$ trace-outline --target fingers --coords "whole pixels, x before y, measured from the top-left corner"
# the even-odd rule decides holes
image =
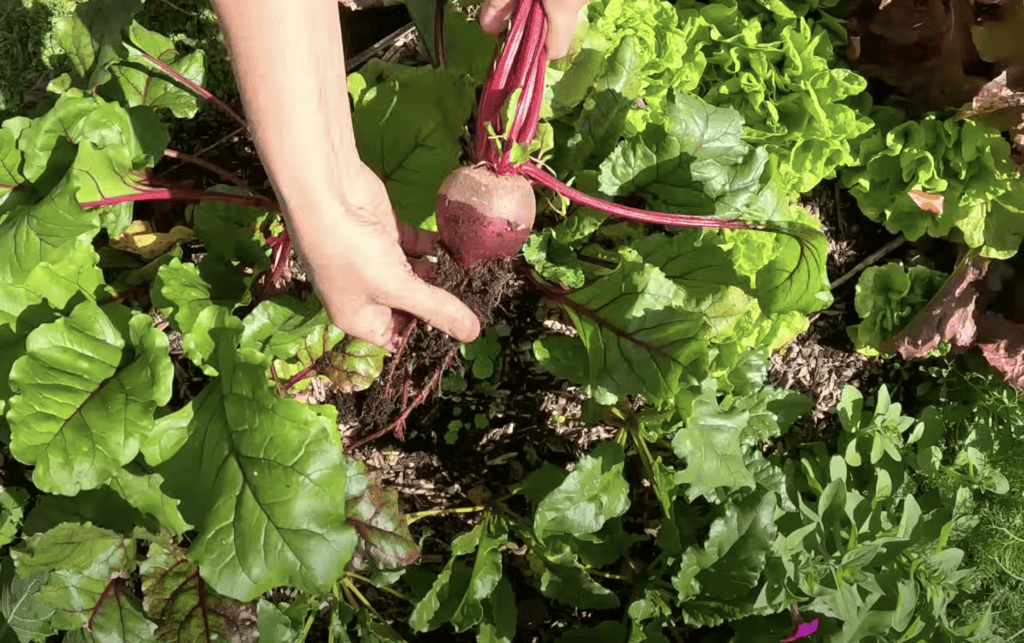
[[[581,2],[577,0],[548,0],[544,2],[549,24],[546,44],[548,60],[553,60],[564,57],[568,52],[571,41],[576,32],[579,22],[581,9],[586,5],[585,0]]]
[[[354,310],[348,306],[343,307],[340,315],[338,310],[327,307],[333,324],[348,334],[359,338],[390,351],[394,350],[393,341],[394,329],[393,312],[390,307],[377,304],[367,304]]]
[[[498,35],[504,31],[507,22],[516,6],[517,0],[486,0],[481,10],[480,17],[480,22],[481,26],[484,31],[493,35]]]
[[[437,264],[426,260],[410,259],[409,262],[412,267],[414,273],[423,280],[429,283],[434,283],[437,272]]]
[[[437,233],[414,228],[398,219],[397,224],[399,235],[399,243],[406,255],[418,257],[434,254],[437,250],[438,237]]]
[[[401,283],[393,283],[389,293],[383,295],[375,302],[364,301],[358,305],[351,301],[326,299],[321,297],[334,325],[349,334],[391,351],[394,351],[394,340],[408,324],[412,315],[461,342],[467,343],[476,339],[480,333],[480,323],[475,314],[458,298],[444,290],[431,285],[411,273],[401,276]],[[434,264],[424,261],[413,261],[412,265],[415,272],[429,279],[433,276]]]
[[[396,293],[384,303],[396,309],[408,312],[448,335],[463,343],[467,343],[476,339],[480,333],[480,323],[478,318],[461,300],[444,290],[429,284],[410,274],[410,278],[397,287]]]
[[[581,10],[586,4],[586,0],[544,0],[544,7],[550,23],[546,42],[548,59],[552,60],[564,57],[568,52],[570,44],[578,26]],[[502,33],[517,4],[517,0],[486,0],[480,12],[480,24],[484,31],[496,35]]]

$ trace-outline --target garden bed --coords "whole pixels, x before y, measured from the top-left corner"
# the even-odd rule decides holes
[[[525,250],[465,291],[491,313],[480,340],[463,346],[421,323],[413,326],[397,358],[337,330],[322,310],[272,199],[273,190],[243,127],[187,90],[195,80],[240,107],[214,21],[202,2],[150,2],[138,13],[90,14],[108,0],[95,0],[41,28],[36,9],[0,15],[0,26],[54,33],[73,61],[88,45],[60,41],[61,28],[117,27],[121,50],[95,70],[40,84],[0,132],[0,224],[0,298],[0,413],[0,641],[417,641],[788,641],[814,622],[814,641],[1011,641],[1020,634],[1024,567],[1023,405],[991,366],[993,342],[959,343],[952,329],[922,361],[889,356],[885,342],[940,308],[966,257],[1013,255],[1018,201],[1006,165],[1021,154],[1020,130],[981,124],[1024,105],[1004,73],[999,109],[975,101],[970,121],[894,111],[900,93],[949,100],[927,59],[908,59],[901,85],[874,53],[899,54],[904,32],[877,27],[917,3],[862,4],[846,31],[829,6],[677,3],[593,0],[573,66],[552,64],[536,143],[529,143],[528,165],[617,204],[742,222],[751,229],[699,231],[613,220],[538,186],[538,221]],[[355,124],[364,160],[386,182],[399,219],[427,227],[438,184],[467,157],[492,41],[456,9],[446,11],[447,72],[431,69],[433,2],[342,12]],[[986,24],[1021,25],[1019,7],[987,8],[957,60],[980,96],[1008,63],[1007,39],[986,49]],[[970,157],[978,139],[1007,154]],[[940,150],[928,148],[932,126],[949,132]],[[855,75],[843,56],[897,89]],[[795,118],[812,104],[824,118]],[[998,295],[980,293],[978,315]],[[754,77],[772,90],[757,101]],[[411,149],[397,163],[386,147]],[[912,164],[934,160],[934,176]]]

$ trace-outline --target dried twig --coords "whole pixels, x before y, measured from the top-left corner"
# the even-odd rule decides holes
[[[873,264],[906,242],[906,238],[901,236],[894,239],[878,250],[867,257],[842,276],[838,278],[830,284],[832,290],[835,290],[850,280],[860,272]]]
[[[416,28],[411,22],[407,25],[397,30],[376,43],[376,44],[346,60],[346,71],[350,73],[374,57],[379,55],[387,50],[398,41],[416,33]]]
[[[215,174],[222,180],[231,183],[252,193],[253,189],[241,179],[231,172],[211,162],[194,155],[168,148],[164,152],[164,156],[176,159],[184,163],[189,163],[207,170]]]

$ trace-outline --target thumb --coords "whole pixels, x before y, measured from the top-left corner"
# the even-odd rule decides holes
[[[391,296],[381,303],[395,309],[410,313],[437,329],[463,343],[467,343],[476,339],[480,333],[480,323],[473,311],[455,296],[442,289],[427,283],[414,275],[410,274],[401,285],[396,285]]]
[[[547,14],[549,25],[546,44],[548,59],[555,60],[564,57],[568,52],[570,44],[579,24],[581,10],[586,3],[564,2],[545,2],[545,10]]]
[[[480,12],[480,23],[481,27],[484,31],[493,35],[499,35],[505,28],[506,21],[509,19],[516,5],[517,0],[486,0]]]

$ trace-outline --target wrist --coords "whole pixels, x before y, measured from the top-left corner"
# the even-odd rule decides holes
[[[325,217],[356,220],[361,213],[375,208],[388,200],[385,188],[375,173],[355,155],[337,176],[326,180],[320,175],[291,175],[275,187],[286,219],[292,227],[314,234]]]

